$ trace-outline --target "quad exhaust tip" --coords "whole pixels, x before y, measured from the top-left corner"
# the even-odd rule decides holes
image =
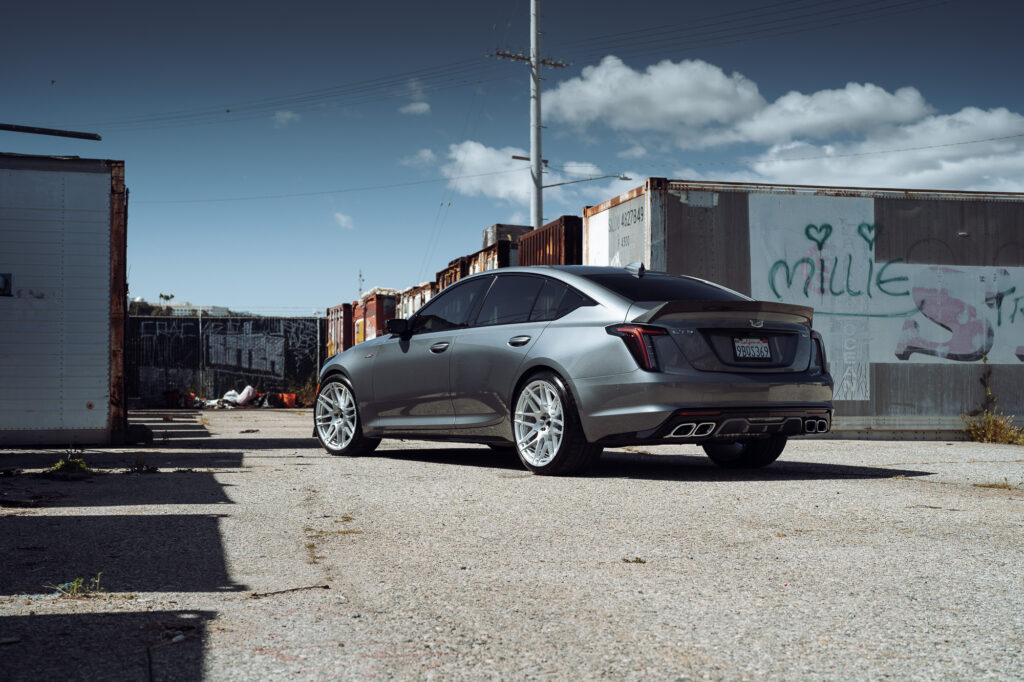
[[[715,429],[717,425],[713,422],[704,422],[702,423],[684,423],[677,426],[669,435],[669,437],[678,438],[703,437],[710,435]]]
[[[826,419],[807,419],[804,423],[804,429],[805,433],[825,433],[829,431],[829,425]]]

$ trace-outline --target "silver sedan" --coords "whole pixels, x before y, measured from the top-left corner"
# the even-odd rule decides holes
[[[321,371],[313,432],[331,455],[369,454],[384,437],[483,443],[495,449],[515,450],[525,467],[538,474],[581,473],[599,457],[604,446],[676,443],[700,444],[715,463],[725,467],[762,467],[779,457],[789,437],[831,430],[833,385],[820,336],[812,330],[811,308],[759,301],[704,280],[645,271],[642,266],[627,269],[585,266],[510,267],[465,278],[441,292],[408,319],[388,320],[386,335],[362,343],[328,359]]]

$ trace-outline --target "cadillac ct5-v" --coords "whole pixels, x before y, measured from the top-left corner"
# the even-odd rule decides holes
[[[356,455],[371,452],[384,437],[484,443],[496,449],[514,449],[525,467],[538,474],[580,473],[595,461],[604,447],[643,444],[700,444],[712,461],[723,467],[762,467],[776,460],[790,437],[831,430],[833,386],[821,337],[813,329],[811,308],[756,300],[705,280],[629,268],[577,266],[510,267],[467,277],[442,291],[408,319],[388,320],[386,335],[361,343],[329,359],[321,370],[313,431],[329,454]]]

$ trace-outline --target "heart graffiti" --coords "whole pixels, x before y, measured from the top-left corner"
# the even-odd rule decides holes
[[[805,229],[805,236],[812,241],[818,246],[819,251],[823,249],[825,243],[831,235],[832,230],[832,226],[828,224],[823,224],[819,226],[808,224]]]
[[[867,223],[859,223],[857,230],[858,234],[867,242],[869,249],[873,249],[879,230],[878,226]]]

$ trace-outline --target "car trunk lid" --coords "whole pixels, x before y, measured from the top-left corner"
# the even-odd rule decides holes
[[[780,373],[806,371],[809,365],[812,351],[811,331],[813,308],[788,304],[754,301],[669,301],[646,311],[631,320],[637,324],[657,325],[669,331],[668,337],[660,337],[657,346],[663,371],[677,371],[690,367],[703,371],[743,373]]]

